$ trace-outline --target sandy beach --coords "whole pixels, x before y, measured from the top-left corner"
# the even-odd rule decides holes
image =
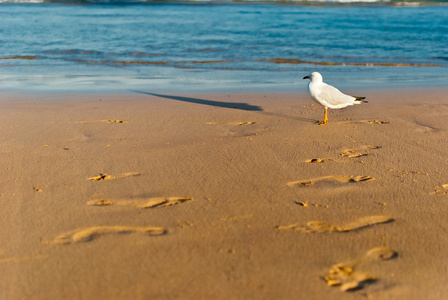
[[[261,92],[257,93],[154,93],[145,90],[111,95],[104,93],[4,93],[0,95],[0,126],[2,174],[0,178],[0,201],[2,212],[0,235],[0,299],[223,299],[448,299],[448,236],[448,158],[448,88],[403,89],[350,91],[358,96],[366,96],[369,103],[329,112],[329,124],[316,125],[323,117],[323,110],[304,93]]]

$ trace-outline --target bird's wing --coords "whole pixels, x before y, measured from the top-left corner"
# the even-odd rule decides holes
[[[354,102],[355,98],[354,97],[344,94],[336,88],[330,85],[323,83],[320,88],[319,98],[320,98],[324,101],[333,106],[343,105],[347,105]]]

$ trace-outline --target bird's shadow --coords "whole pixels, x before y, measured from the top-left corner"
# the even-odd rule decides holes
[[[166,95],[146,92],[142,91],[134,91],[134,92],[163,98],[180,101],[192,103],[205,105],[224,108],[228,108],[249,111],[263,111],[262,107],[252,105],[245,103],[228,102],[224,102],[194,98],[181,96]]]
[[[142,91],[135,90],[132,92],[148,95],[167,99],[198,104],[211,106],[223,108],[227,108],[247,111],[251,111],[270,116],[275,117],[314,123],[317,123],[317,121],[313,119],[287,115],[278,113],[268,112],[264,111],[261,106],[252,105],[245,103],[229,102],[225,102],[188,97],[180,96],[168,95],[153,93]]]

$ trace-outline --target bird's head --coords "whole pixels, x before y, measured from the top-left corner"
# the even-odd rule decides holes
[[[305,79],[310,79],[312,81],[323,81],[322,75],[320,73],[316,72],[313,72],[309,75],[302,78]]]

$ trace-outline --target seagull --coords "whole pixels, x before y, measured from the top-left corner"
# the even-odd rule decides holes
[[[369,101],[363,100],[367,97],[359,97],[347,95],[343,93],[336,88],[323,82],[323,78],[321,74],[317,72],[314,72],[309,75],[304,77],[303,79],[311,79],[308,85],[308,89],[313,100],[325,107],[324,116],[324,121],[321,121],[317,124],[322,125],[328,123],[327,112],[327,108],[335,109],[339,109],[344,108],[351,105],[363,103],[367,103]]]

